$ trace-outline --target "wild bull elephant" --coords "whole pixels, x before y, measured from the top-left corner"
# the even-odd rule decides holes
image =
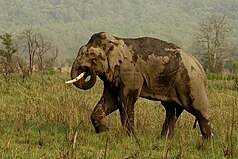
[[[166,115],[161,134],[163,136],[170,136],[173,134],[176,121],[183,111],[185,110],[194,115],[199,124],[201,132],[204,138],[209,138],[211,135],[211,126],[208,117],[208,100],[205,92],[206,82],[206,76],[200,63],[191,55],[174,44],[163,41],[155,38],[145,37],[133,39],[129,38],[122,38],[116,37],[106,32],[101,32],[93,35],[87,44],[82,46],[79,50],[78,54],[73,64],[71,72],[71,80],[66,83],[72,83],[80,89],[86,90],[92,88],[95,84],[97,75],[104,83],[104,90],[101,98],[94,109],[91,115],[91,120],[96,132],[100,133],[108,130],[108,128],[103,122],[104,117],[119,109],[122,125],[127,128],[128,132],[133,131],[134,121],[134,105],[138,98],[141,97],[152,100],[161,101],[166,111]],[[84,80],[89,76],[91,76],[89,80]]]

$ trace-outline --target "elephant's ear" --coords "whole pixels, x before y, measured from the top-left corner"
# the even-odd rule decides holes
[[[118,67],[123,60],[123,54],[118,50],[117,46],[113,46],[115,45],[111,46],[109,50],[107,55],[108,59],[109,69],[113,71],[118,64]]]
[[[120,65],[120,63],[121,63],[127,58],[131,58],[131,54],[130,54],[129,50],[123,41],[115,40],[110,40],[111,44],[112,44],[110,48],[107,53],[108,60],[109,66],[109,67],[113,72],[115,68],[115,67]]]

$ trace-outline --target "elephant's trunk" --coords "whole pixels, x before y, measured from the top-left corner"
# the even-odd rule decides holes
[[[78,88],[85,90],[92,88],[95,85],[96,81],[96,74],[94,69],[90,67],[85,67],[79,66],[76,64],[74,64],[71,71],[71,78],[74,79],[80,75],[80,74],[84,72],[86,73],[81,75],[83,75],[80,79],[75,81],[73,84]],[[89,76],[90,76],[90,80],[86,81],[84,80]]]

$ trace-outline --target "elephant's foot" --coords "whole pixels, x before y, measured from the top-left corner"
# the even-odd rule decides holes
[[[97,134],[98,133],[104,132],[108,130],[108,128],[105,124],[104,126],[103,119],[104,116],[105,118],[105,114],[104,112],[100,112],[103,110],[98,108],[94,110],[97,110],[95,111],[91,114],[91,120]]]
[[[107,126],[103,125],[99,125],[95,127],[95,130],[97,134],[100,133],[108,131],[109,129]]]

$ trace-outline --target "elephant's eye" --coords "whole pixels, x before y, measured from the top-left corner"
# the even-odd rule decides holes
[[[93,52],[89,52],[88,51],[87,56],[94,57],[95,55],[95,53]]]
[[[105,61],[105,59],[102,55],[101,53],[98,57],[100,59]]]
[[[106,49],[106,45],[103,45],[102,48],[104,51]]]

